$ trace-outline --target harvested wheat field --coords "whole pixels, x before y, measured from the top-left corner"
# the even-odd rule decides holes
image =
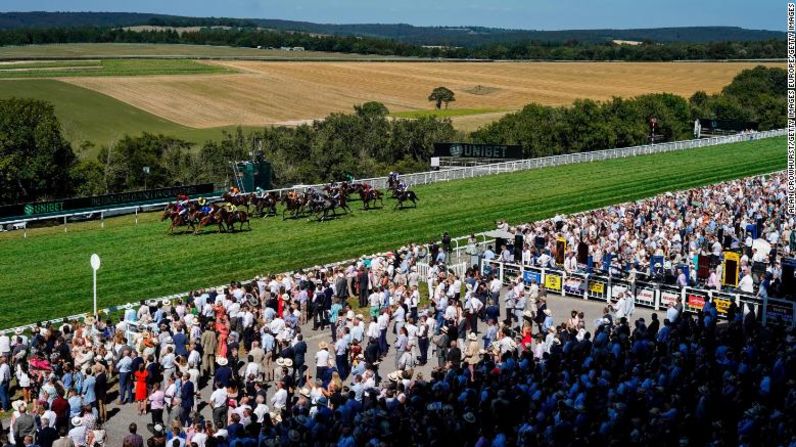
[[[456,100],[450,107],[499,111],[515,110],[530,102],[552,105],[568,104],[578,98],[607,99],[613,96],[629,97],[652,92],[670,92],[689,97],[694,91],[718,92],[742,69],[755,67],[756,63],[524,63],[506,62],[484,63],[414,63],[217,61],[211,63],[233,68],[240,73],[212,75],[83,78],[69,78],[64,81],[96,90],[172,121],[191,127],[210,127],[239,124],[246,125],[276,124],[323,117],[331,112],[350,111],[352,105],[370,100],[383,102],[391,111],[419,110],[432,108],[426,97],[435,86],[446,86],[455,92]]]

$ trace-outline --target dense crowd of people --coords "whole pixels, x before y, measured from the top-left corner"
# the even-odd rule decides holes
[[[737,288],[722,282],[724,254],[735,252],[739,254],[738,290],[747,293],[781,295],[781,259],[796,253],[795,217],[786,213],[786,178],[784,172],[772,175],[747,178],[657,196],[644,200],[612,206],[570,216],[557,216],[548,220],[512,227],[500,221],[499,228],[523,237],[523,246],[516,249],[512,241],[495,251],[490,248],[483,253],[478,250],[473,236],[466,251],[473,255],[470,262],[477,262],[480,257],[530,265],[562,267],[568,271],[586,271],[589,257],[593,269],[608,274],[649,278],[662,281],[668,277],[675,284],[705,287],[716,290]],[[707,260],[704,271],[700,274],[700,258]],[[566,241],[566,249],[558,243],[559,239]]]
[[[680,302],[670,306],[662,317],[633,318],[633,305],[610,303],[595,321],[576,309],[567,315],[552,315],[548,302],[544,289],[520,280],[507,284],[473,267],[460,277],[445,266],[451,240],[446,234],[441,244],[407,246],[345,265],[263,277],[213,290],[196,290],[183,299],[144,301],[115,318],[40,324],[31,330],[0,334],[0,405],[12,414],[7,436],[13,446],[233,447],[307,445],[460,445],[464,446],[545,445],[793,445],[796,441],[796,335],[793,328],[761,325],[753,309],[732,310],[725,323],[709,300],[697,315],[686,313]],[[658,252],[675,265],[722,240],[718,230],[744,249],[744,224],[754,221],[764,238],[787,254],[791,221],[780,213],[781,176],[726,183],[518,228],[530,242],[545,238],[541,251],[522,258],[535,263],[556,255],[554,241],[560,234],[573,246],[584,237],[594,258],[614,253],[619,260],[642,265]],[[124,439],[108,439],[103,424],[113,423],[113,402],[137,410],[148,434],[133,423]],[[417,262],[432,260],[427,280],[418,273]]]

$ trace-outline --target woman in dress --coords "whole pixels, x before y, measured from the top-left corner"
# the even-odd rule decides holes
[[[135,399],[138,403],[138,410],[140,416],[146,413],[147,394],[147,380],[148,374],[143,363],[139,364],[138,370],[134,372],[135,388]]]
[[[217,320],[216,325],[216,331],[218,334],[218,341],[217,346],[216,359],[223,358],[227,358],[227,350],[228,352],[227,340],[229,336],[230,330],[229,323],[226,318],[226,314]]]

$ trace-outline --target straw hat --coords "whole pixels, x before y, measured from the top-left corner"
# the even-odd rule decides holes
[[[221,357],[217,359],[217,364],[221,366],[226,366],[228,363],[228,359],[224,357]]]
[[[470,332],[467,338],[471,341],[475,341],[477,340],[477,336],[474,332]]]
[[[543,309],[545,310],[543,311],[546,316],[551,316],[551,312],[550,310],[546,308],[547,309]]]
[[[356,313],[356,318],[360,320],[364,320],[364,318],[363,314],[359,313],[357,315]]]
[[[328,343],[325,341],[321,341],[319,344],[319,350],[328,349]]]
[[[72,426],[77,427],[82,426],[83,422],[82,418],[78,417],[80,416],[76,416],[71,419]]]
[[[305,397],[308,398],[310,397],[310,391],[308,388],[304,387],[300,389],[300,395]]]
[[[388,374],[388,379],[393,382],[397,382],[401,380],[401,372],[399,371],[394,371]]]
[[[289,358],[285,358],[284,361],[284,366],[287,367],[292,367],[293,365],[293,360]]]
[[[440,332],[447,333],[448,331],[448,327],[446,326],[442,326],[440,330],[442,331]]]
[[[285,366],[285,359],[280,357],[280,358],[277,359],[275,363],[279,366]]]

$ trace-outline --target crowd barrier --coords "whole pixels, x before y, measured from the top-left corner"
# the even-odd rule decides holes
[[[593,300],[607,303],[623,295],[627,298],[631,298],[636,306],[665,311],[669,304],[681,302],[686,312],[695,313],[701,310],[705,302],[712,300],[720,316],[726,317],[728,308],[733,301],[741,310],[748,304],[765,324],[776,323],[793,326],[796,321],[796,302],[782,299],[769,297],[763,298],[737,291],[711,290],[694,287],[682,287],[641,280],[631,282],[626,279],[580,272],[569,272],[556,268],[546,268],[502,262],[495,260],[481,260],[481,272],[496,275],[506,286],[521,277],[527,286],[534,281],[546,290],[548,295],[555,295],[575,297],[586,300]]]

